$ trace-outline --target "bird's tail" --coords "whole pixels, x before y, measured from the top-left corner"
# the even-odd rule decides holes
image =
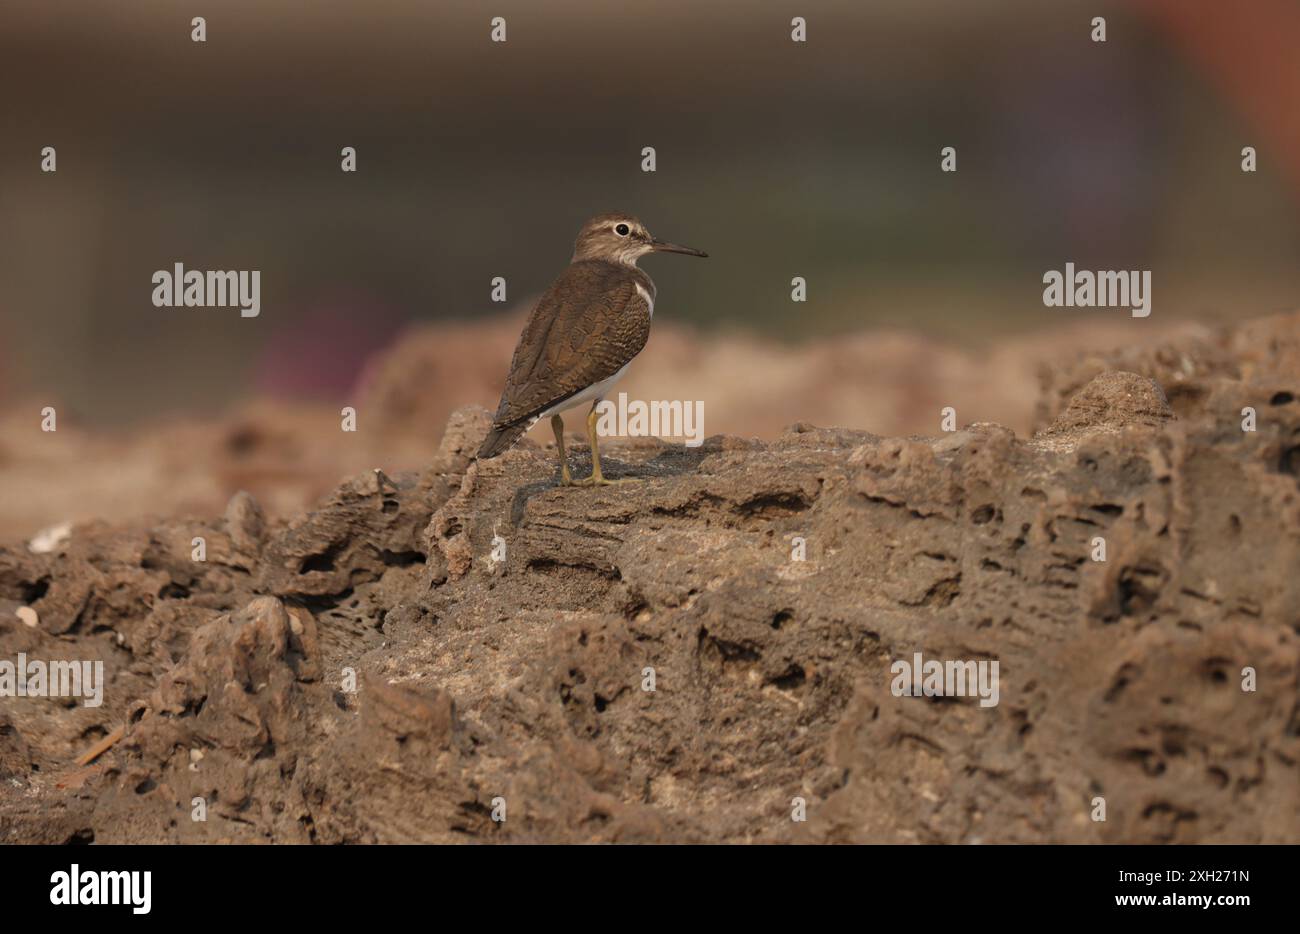
[[[518,423],[503,425],[495,425],[485,438],[477,454],[477,459],[491,459],[503,453],[515,444],[520,437],[530,428],[530,423],[526,420]]]

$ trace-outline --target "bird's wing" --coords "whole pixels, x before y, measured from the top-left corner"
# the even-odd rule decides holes
[[[628,271],[609,263],[582,262],[571,264],[542,297],[529,318],[516,349],[507,381],[495,419],[496,426],[517,424],[574,395],[617,372],[644,348],[650,329],[649,307],[636,288],[637,280]]]

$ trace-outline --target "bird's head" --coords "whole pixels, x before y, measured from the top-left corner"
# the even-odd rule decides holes
[[[621,213],[609,213],[593,217],[584,224],[575,243],[574,261],[589,260],[601,260],[633,267],[641,256],[654,252],[670,252],[702,257],[708,256],[705,252],[654,238],[640,221],[630,215]]]

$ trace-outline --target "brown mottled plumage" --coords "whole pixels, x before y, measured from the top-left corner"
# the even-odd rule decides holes
[[[705,257],[700,251],[654,239],[639,221],[627,214],[603,214],[589,220],[580,231],[572,261],[535,305],[517,345],[493,427],[478,452],[478,458],[492,458],[508,449],[540,416],[552,415],[562,463],[562,480],[569,482],[558,412],[592,400],[588,432],[593,444],[593,476],[589,482],[602,483],[594,435],[594,407],[632,359],[646,346],[656,291],[651,278],[635,266],[639,257],[651,252],[676,252]]]

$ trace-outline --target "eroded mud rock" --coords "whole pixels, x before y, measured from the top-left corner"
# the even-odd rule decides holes
[[[1257,432],[1241,432],[1239,410],[1262,389],[1224,366],[1196,406],[1178,406],[1144,370],[1093,372],[1032,439],[983,423],[937,438],[898,439],[798,424],[771,444],[715,437],[696,450],[654,442],[604,445],[606,474],[640,482],[601,489],[559,488],[553,452],[526,443],[490,462],[468,460],[489,422],[484,409],[459,411],[430,467],[419,477],[371,473],[349,480],[298,521],[258,530],[250,503],[233,503],[220,523],[171,522],[144,529],[79,528],[56,555],[0,549],[0,598],[40,608],[39,628],[0,619],[0,657],[59,651],[104,658],[112,676],[103,708],[6,699],[0,729],[0,840],[373,842],[458,841],[1300,842],[1300,637],[1300,468],[1300,405],[1263,398]],[[890,664],[919,652],[929,658],[999,661],[999,699],[896,697]],[[127,736],[88,770],[71,765],[78,751],[123,722]],[[214,560],[199,568],[188,557],[191,535],[206,533]],[[570,452],[579,475],[589,468],[583,445]],[[807,821],[791,821],[792,799],[806,801]],[[1096,797],[1106,799],[1107,821],[1090,820]],[[193,800],[205,802],[207,821],[192,820]]]
[[[0,715],[0,781],[16,781],[21,785],[31,771],[31,756],[25,742],[8,717]]]
[[[1180,417],[1199,416],[1219,410],[1215,394],[1224,391],[1239,393],[1261,407],[1293,404],[1300,395],[1296,374],[1300,374],[1300,311],[1215,328],[1199,327],[1192,332],[1153,344],[1139,343],[1107,353],[1088,353],[1067,364],[1041,365],[1039,373],[1041,392],[1034,425],[1044,429],[1083,387],[1100,374],[1114,369],[1150,378],[1161,387],[1173,412]]]
[[[1105,428],[1121,428],[1132,425],[1157,426],[1174,417],[1164,393],[1154,381],[1136,374],[1117,371],[1105,371],[1093,379],[1071,398],[1067,407],[1053,422],[1047,432],[1054,434],[1074,430],[1093,430]]]
[[[255,559],[259,553],[265,535],[266,525],[264,516],[260,507],[250,494],[241,491],[230,500],[225,511],[225,525],[232,544],[237,552]]]

